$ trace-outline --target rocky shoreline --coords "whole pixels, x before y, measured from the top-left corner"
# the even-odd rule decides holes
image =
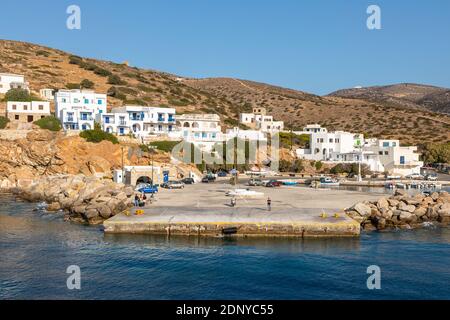
[[[447,225],[450,221],[450,195],[447,191],[435,192],[428,196],[421,194],[410,196],[403,190],[397,190],[393,196],[381,198],[377,201],[371,201],[361,202],[356,204],[350,208],[345,210],[346,214],[361,224],[362,229],[367,230],[380,230],[397,228],[404,229],[409,229],[422,227],[428,223],[438,223],[442,225]]]
[[[44,201],[48,204],[46,209],[49,211],[56,211],[63,210],[67,212],[66,217],[67,220],[91,224],[100,224],[105,220],[125,210],[133,205],[133,200],[135,192],[132,187],[115,183],[110,180],[105,180],[90,176],[78,175],[58,175],[41,177],[28,186],[13,190],[16,195],[25,200],[32,202]]]

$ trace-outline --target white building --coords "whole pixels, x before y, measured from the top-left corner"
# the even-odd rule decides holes
[[[387,172],[391,174],[406,175],[414,173],[420,173],[420,169],[423,165],[423,161],[419,161],[419,155],[415,146],[409,147],[401,147],[399,140],[364,139],[362,134],[357,134],[339,131],[333,132],[329,132],[324,128],[308,126],[303,131],[309,127],[310,141],[310,149],[296,149],[297,157],[309,160],[323,161],[330,163],[356,163],[360,162],[368,166],[371,171],[376,172]]]
[[[337,155],[342,154],[353,153],[358,150],[358,146],[362,146],[364,140],[362,134],[358,134],[341,131],[332,132],[328,132],[325,130],[318,130],[314,131],[310,131],[310,144],[308,149],[297,149],[296,151],[297,157],[309,160],[324,161],[331,161],[337,158]]]
[[[317,124],[310,124],[303,128],[303,131],[296,131],[293,133],[300,134],[319,133],[326,133],[329,131],[325,128],[321,127],[321,125]]]
[[[232,128],[234,129],[228,129],[226,132],[226,140],[228,140],[236,137],[243,140],[266,141],[267,141],[267,137],[266,136],[262,131],[258,130],[244,130],[237,127]]]
[[[25,81],[25,77],[22,75],[4,73],[0,73],[0,94],[4,94],[10,90],[10,89],[17,88],[29,90],[28,85],[29,84]]]
[[[273,116],[266,115],[266,109],[261,107],[253,108],[253,113],[244,113],[240,114],[240,123],[244,124],[248,126],[257,130],[260,130],[264,132],[271,133],[282,131],[284,130],[284,121],[274,121]]]
[[[412,146],[404,147],[400,146],[399,140],[368,139],[364,145],[363,150],[377,156],[379,162],[370,170],[381,172],[387,172],[392,174],[396,174],[404,176],[414,173],[420,173],[420,168],[425,164],[418,159],[420,155],[417,151],[417,146]]]
[[[94,128],[94,121],[98,114],[106,113],[107,107],[107,98],[106,94],[99,94],[89,90],[80,90],[76,89],[74,90],[59,90],[55,95],[55,111],[56,117],[60,119],[62,125],[65,130],[88,130]]]
[[[176,117],[177,122],[180,132],[180,137],[186,141],[194,144],[203,151],[211,150],[215,143],[224,141],[224,137],[221,130],[219,114],[184,114]]]
[[[23,102],[7,101],[6,115],[11,121],[28,122],[33,122],[40,119],[50,115],[50,105],[48,101],[41,101]]]
[[[97,119],[101,124],[103,130],[110,133],[114,133],[120,135],[124,135],[131,132],[137,137],[143,139],[153,136],[166,135],[169,137],[175,135],[176,127],[175,115],[176,111],[174,108],[153,107],[143,106],[122,106],[124,107],[113,108],[110,113],[97,114]]]
[[[45,88],[44,89],[40,89],[39,93],[41,98],[42,98],[46,100],[50,101],[54,100],[54,91],[53,89]]]

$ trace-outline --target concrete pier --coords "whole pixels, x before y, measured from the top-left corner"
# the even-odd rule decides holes
[[[339,190],[316,189],[284,186],[279,188],[252,187],[251,190],[264,192],[265,196],[259,199],[237,199],[237,207],[230,207],[230,197],[225,196],[225,192],[232,188],[227,184],[207,184],[187,185],[184,190],[161,190],[153,203],[145,207],[143,215],[136,215],[136,208],[129,209],[128,214],[122,213],[104,221],[105,233],[149,233],[173,235],[208,236],[221,236],[225,228],[236,228],[236,236],[310,237],[357,236],[361,233],[359,223],[344,214],[344,209],[360,201],[378,199],[381,195]],[[271,212],[267,209],[266,198],[271,197],[272,203]]]

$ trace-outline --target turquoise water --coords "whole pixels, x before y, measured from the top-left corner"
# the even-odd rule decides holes
[[[10,195],[0,194],[0,299],[231,299],[450,299],[450,228],[436,228],[365,234],[358,239],[250,239],[228,240],[212,238],[196,238],[153,236],[104,235],[100,227],[91,227],[64,222],[62,215],[35,211],[36,205],[17,201]],[[78,265],[81,270],[81,290],[68,290],[66,284],[66,268],[70,265]],[[381,290],[368,290],[366,284],[367,277],[366,270],[369,265],[378,265],[381,269]]]

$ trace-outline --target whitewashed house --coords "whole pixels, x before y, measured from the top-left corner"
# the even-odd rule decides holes
[[[173,108],[153,107],[145,106],[124,106],[122,107],[113,108],[110,113],[105,113],[97,115],[97,120],[101,123],[102,129],[107,132],[122,135],[130,133],[143,140],[155,136],[165,135],[170,138],[176,130],[175,123],[176,125],[175,116],[176,110]]]
[[[22,122],[26,122],[30,123],[45,117],[50,116],[50,105],[48,101],[37,101],[25,102],[7,101],[6,116],[12,121]]]
[[[59,90],[55,95],[55,112],[56,116],[61,122],[64,130],[88,130],[94,128],[94,122],[98,114],[104,114],[107,110],[107,98],[106,94],[99,94],[89,90],[81,90],[76,89],[72,90]]]
[[[425,164],[419,160],[420,155],[417,151],[417,146],[409,146],[405,147],[401,146],[399,140],[368,139],[364,145],[363,150],[366,152],[370,152],[377,157],[378,161],[371,170],[381,172],[387,172],[391,174],[396,174],[404,176],[414,173],[420,173],[420,169]]]
[[[252,113],[240,113],[240,123],[244,124],[254,129],[259,130],[266,133],[275,133],[284,130],[284,121],[274,121],[273,116],[266,114],[266,109],[261,107],[254,107]]]
[[[237,127],[235,127],[231,129],[227,129],[226,134],[226,140],[237,138],[244,140],[263,141],[267,141],[267,136],[262,131],[258,130],[244,130]]]
[[[195,145],[201,150],[209,152],[216,143],[224,141],[224,136],[221,130],[219,114],[184,114],[175,117],[180,131],[180,136],[182,139]]]
[[[333,161],[333,159],[337,159],[338,155],[343,154],[358,153],[358,147],[363,145],[364,140],[362,134],[357,134],[343,131],[329,132],[325,130],[317,130],[313,131],[310,131],[310,143],[308,149],[297,149],[296,152],[298,158],[320,161]]]
[[[0,73],[0,92],[1,94],[5,94],[7,92],[11,89],[17,88],[24,89],[29,91],[28,83],[25,81],[25,77],[22,75],[13,74],[5,73]]]
[[[41,98],[46,100],[50,101],[54,100],[54,91],[53,89],[45,88],[44,89],[40,89],[39,92]]]

